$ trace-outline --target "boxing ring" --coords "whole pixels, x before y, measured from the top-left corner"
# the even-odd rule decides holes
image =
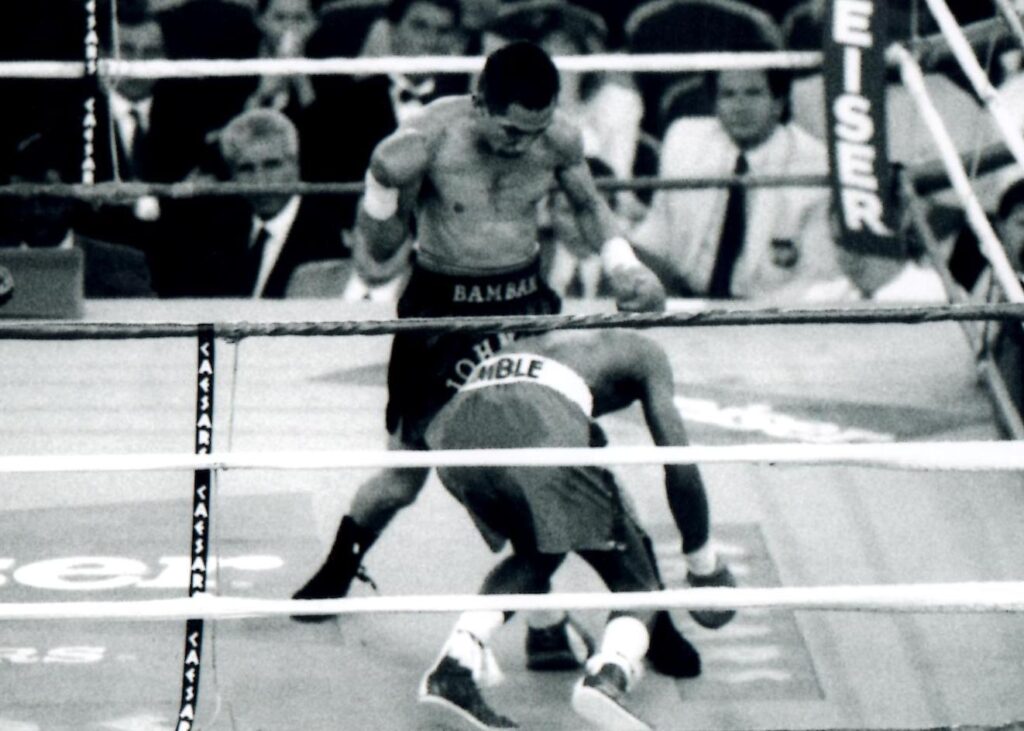
[[[667,350],[676,376],[676,402],[687,423],[692,448],[652,448],[638,408],[601,419],[613,446],[592,454],[483,455],[487,458],[613,464],[653,538],[668,590],[654,595],[608,594],[583,564],[571,558],[548,596],[476,597],[474,591],[493,559],[460,506],[432,478],[422,496],[387,528],[366,561],[377,588],[356,584],[349,599],[298,603],[287,599],[322,557],[357,487],[375,465],[454,463],[481,455],[387,453],[381,450],[390,334],[400,327],[465,327],[466,323],[394,323],[386,307],[329,301],[191,301],[87,302],[81,322],[0,322],[6,375],[0,390],[0,471],[4,472],[0,567],[0,670],[4,675],[0,730],[113,729],[148,731],[440,727],[416,704],[416,686],[450,629],[451,612],[467,608],[569,607],[595,633],[610,606],[667,606],[704,658],[701,678],[679,681],[649,673],[629,701],[660,729],[705,729],[1014,727],[1024,718],[1024,545],[1023,450],[1003,438],[1009,413],[988,396],[999,382],[978,358],[976,320],[1021,321],[1019,282],[1002,271],[990,231],[978,235],[1006,284],[1008,305],[794,312],[710,310],[704,302],[673,302],[663,319],[612,315],[612,302],[567,302],[563,327],[643,326]],[[663,499],[660,461],[698,462],[708,488],[715,541],[739,578],[740,589],[686,590],[677,532]],[[508,680],[487,697],[528,729],[579,729],[567,701],[576,673],[532,674],[523,667],[523,623],[519,618],[493,642]],[[148,74],[327,73],[429,68],[475,70],[475,59],[339,59],[323,62],[111,62],[107,72]],[[815,54],[708,55],[715,58],[561,58],[563,69],[656,67],[658,71],[814,64]],[[46,191],[80,196],[195,195],[202,186],[45,186]],[[736,620],[715,632],[695,625],[686,608],[741,607]],[[9,65],[19,75],[83,74],[82,64]],[[338,621],[314,625],[292,622],[287,614],[339,612]],[[45,188],[23,184],[9,193],[32,196]],[[898,58],[912,87],[915,60]],[[346,187],[289,186],[315,194]],[[947,158],[955,187],[965,183]]]
[[[17,728],[172,728],[182,659],[181,621],[71,618],[74,603],[179,601],[188,582],[193,483],[189,470],[16,472],[5,478],[4,533],[15,556],[0,556],[6,603],[63,603],[64,620],[12,619],[0,623],[7,687],[0,728]],[[999,725],[1021,717],[1021,615],[793,611],[783,605],[746,609],[722,631],[703,630],[676,609],[677,622],[705,656],[704,675],[690,682],[650,674],[637,689],[635,703],[660,728],[922,728],[969,723]],[[658,328],[651,333],[668,350],[678,377],[677,393],[695,445],[731,447],[754,443],[871,446],[908,442],[997,440],[991,406],[977,383],[969,348],[956,322],[899,325],[841,324]],[[911,471],[852,465],[796,465],[740,462],[704,465],[716,535],[744,587],[873,586],[1015,580],[1024,550],[1016,536],[1024,511],[1020,472]],[[416,682],[448,631],[450,616],[442,611],[351,614],[321,626],[296,623],[276,611],[207,621],[196,727],[222,729],[367,727],[432,728],[414,701]],[[9,377],[2,390],[5,413],[18,414],[17,427],[5,433],[3,455],[98,455],[190,452],[194,435],[196,338],[164,339],[25,341],[6,349]],[[388,336],[308,337],[281,336],[216,343],[213,451],[242,454],[381,449]],[[282,604],[330,543],[335,525],[366,470],[237,469],[219,472],[210,501],[210,593]],[[384,601],[424,595],[439,600],[471,593],[493,559],[460,508],[433,479],[418,502],[398,517],[367,560]],[[384,307],[319,302],[150,302],[140,304],[136,325],[201,323],[205,318],[275,325],[343,315],[356,322],[388,317]],[[490,697],[526,728],[577,728],[565,699],[575,674],[529,674],[522,665],[522,628],[514,623],[495,643],[509,680]],[[664,503],[656,465],[617,466],[658,546],[668,584],[683,585],[676,531]],[[597,608],[611,600],[582,564],[572,563],[556,577],[556,595],[586,593]],[[630,411],[605,420],[612,444],[645,445],[642,416]],[[82,327],[124,320],[117,303],[89,302]],[[938,594],[948,600],[991,599],[976,585]],[[576,303],[569,315],[609,311],[610,303]],[[604,612],[587,607],[577,613],[594,630]],[[352,601],[373,600],[375,591],[357,584]],[[870,604],[870,590],[839,601]]]

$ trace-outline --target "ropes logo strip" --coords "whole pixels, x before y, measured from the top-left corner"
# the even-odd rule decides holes
[[[197,358],[195,454],[209,454],[212,448],[213,422],[214,355],[215,332],[212,324],[199,325],[197,337],[198,354]],[[194,473],[190,574],[188,597],[205,592],[207,580],[208,542],[210,511],[211,469],[196,469]],[[176,731],[190,731],[193,727],[197,708],[203,633],[203,619],[189,618],[186,623],[181,699]]]

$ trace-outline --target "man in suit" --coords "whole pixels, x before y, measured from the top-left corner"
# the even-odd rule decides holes
[[[164,92],[169,88],[163,82],[142,78],[108,78],[95,105],[96,124],[93,134],[94,177],[95,181],[174,182],[182,179],[190,172],[191,164],[200,154],[196,142],[187,142],[175,120],[182,110],[174,110],[185,101],[169,99]],[[92,206],[76,225],[83,232],[93,236],[141,248],[148,247],[154,238],[161,214],[161,202],[153,196],[144,196],[136,199],[112,201]],[[144,3],[126,3],[118,8],[117,48],[113,55],[123,60],[136,61],[165,59],[167,55],[162,27],[155,16],[149,13]]]
[[[342,258],[349,255],[327,204],[321,200],[303,198],[295,193],[254,193],[235,203],[219,198],[183,208],[184,215],[174,233],[178,241],[194,241],[192,255],[179,263],[180,285],[201,296],[282,298],[294,269],[308,262]],[[231,182],[268,185],[299,182],[299,140],[296,128],[283,113],[269,109],[254,109],[242,113],[229,122],[220,134],[220,150]],[[198,272],[193,282],[188,282],[184,272]]]
[[[411,114],[415,114],[427,103],[441,96],[463,93],[468,89],[468,80],[462,75],[417,75],[387,74],[357,79],[332,93],[318,93],[302,127],[304,139],[309,143],[301,164],[305,178],[312,180],[329,181],[354,181],[363,178],[374,147]],[[387,10],[389,55],[401,56],[459,55],[462,41],[459,31],[461,8],[459,0],[393,0]],[[355,199],[350,197],[340,202],[339,211],[342,225],[348,228],[354,223]]]

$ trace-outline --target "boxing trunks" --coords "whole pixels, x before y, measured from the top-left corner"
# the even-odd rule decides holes
[[[386,412],[387,430],[393,434],[401,427],[403,440],[408,445],[423,448],[423,431],[437,412],[456,392],[479,362],[515,337],[510,333],[497,334],[456,332],[441,334],[405,332],[394,335],[388,371],[389,399]],[[454,317],[557,314],[561,308],[560,298],[542,279],[539,258],[522,268],[500,274],[482,276],[444,274],[425,269],[414,261],[413,271],[397,307],[398,317]]]
[[[491,549],[498,552],[509,539],[518,550],[558,553],[585,550],[610,550],[624,542],[625,531],[640,530],[611,472],[599,466],[526,466],[442,467],[438,471],[445,488],[464,505]],[[481,363],[464,386],[439,413],[427,431],[426,442],[432,449],[456,449],[605,446],[604,434],[590,417],[591,394],[581,377],[563,365],[542,356],[523,353],[502,353]]]

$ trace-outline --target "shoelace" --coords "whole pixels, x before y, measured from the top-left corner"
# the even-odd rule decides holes
[[[380,593],[377,585],[367,572],[364,566],[360,565],[355,574],[355,578],[369,585],[374,591]]]

